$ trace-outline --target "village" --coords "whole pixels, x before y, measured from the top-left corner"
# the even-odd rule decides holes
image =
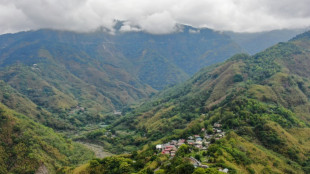
[[[202,128],[201,131],[203,135],[202,137],[199,135],[194,135],[190,136],[186,139],[172,140],[171,141],[164,144],[160,144],[156,145],[156,149],[159,153],[167,155],[171,157],[171,158],[175,156],[178,149],[181,145],[186,144],[191,145],[199,149],[200,150],[207,150],[209,146],[209,145],[222,138],[225,136],[225,132],[221,129],[222,125],[218,123],[214,123],[212,130],[212,133],[204,129],[206,128]],[[208,166],[206,165],[201,164],[198,160],[192,157],[190,157],[191,162],[192,162],[195,167],[199,167],[208,168]],[[224,168],[226,169],[220,169],[221,172],[228,173],[228,169]]]
[[[175,154],[178,148],[183,144],[185,144],[192,145],[200,150],[207,150],[207,149],[212,142],[212,139],[216,140],[215,141],[220,139],[224,137],[225,136],[225,132],[221,129],[222,125],[218,123],[215,123],[213,126],[213,133],[209,134],[207,132],[204,127],[200,130],[202,131],[204,136],[202,137],[199,135],[194,135],[190,136],[186,139],[172,140],[171,141],[164,144],[160,144],[156,145],[156,149],[163,154],[166,154],[172,157],[176,155]]]

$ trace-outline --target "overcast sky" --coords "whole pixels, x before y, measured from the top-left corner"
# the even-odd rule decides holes
[[[117,20],[127,21],[122,28],[123,31],[138,30],[143,30],[151,33],[160,34],[172,32],[176,29],[175,24],[179,23],[191,25],[195,27],[206,27],[218,30],[230,30],[240,32],[252,32],[288,28],[297,28],[308,27],[310,24],[310,0],[0,0],[0,34],[15,32],[32,29],[47,28],[62,29],[78,31],[91,31],[96,29],[101,26],[112,29],[116,19]]]

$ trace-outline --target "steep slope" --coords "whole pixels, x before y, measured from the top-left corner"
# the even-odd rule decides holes
[[[128,145],[143,145],[154,141],[164,143],[172,139],[185,138],[194,134],[201,134],[201,128],[209,129],[214,123],[220,123],[227,134],[225,138],[210,146],[206,153],[210,156],[207,164],[213,166],[224,166],[235,172],[244,173],[309,173],[310,159],[309,137],[310,115],[310,75],[309,71],[310,55],[310,32],[306,32],[286,43],[280,43],[253,56],[243,54],[235,56],[221,64],[205,68],[185,83],[162,92],[156,97],[130,112],[113,125],[120,138],[117,142],[128,143]],[[127,137],[122,136],[122,132],[127,131]],[[169,173],[169,168],[162,166]],[[128,129],[133,130],[128,133]]]
[[[68,44],[77,34],[68,32],[66,33],[44,30],[33,32],[28,32],[2,36],[2,48],[0,51],[0,60],[1,64],[0,77],[5,83],[16,90],[16,92],[30,100],[34,107],[31,107],[38,113],[42,109],[49,112],[43,115],[32,113],[28,116],[39,116],[45,120],[45,124],[51,127],[65,129],[80,125],[94,121],[104,113],[119,109],[142,98],[146,98],[152,93],[156,91],[149,86],[144,84],[122,69],[113,65],[107,64],[100,60],[91,57],[73,43]],[[78,116],[72,117],[71,111],[74,111],[76,107],[83,108]],[[8,105],[11,109],[15,109],[14,105]],[[28,110],[23,111],[19,111],[24,113]],[[65,43],[66,39],[70,41]],[[23,103],[25,106],[29,103]]]
[[[43,126],[35,122],[23,115],[9,109],[0,103],[0,142],[1,140],[0,149],[0,173],[34,173],[39,170],[52,173],[56,173],[57,170],[65,166],[74,166],[87,161],[93,157],[93,152],[80,145],[76,144],[56,133],[51,129]]]
[[[143,85],[139,81],[122,69],[112,64],[107,63],[97,57],[93,57],[81,48],[88,41],[78,40],[80,35],[75,33],[44,30],[39,30],[41,31],[29,32],[22,34],[12,35],[13,42],[1,49],[1,66],[5,67],[13,65],[17,63],[27,66],[33,70],[45,80],[50,80],[59,86],[69,86],[78,83],[79,80],[84,85],[91,85],[101,90],[100,93],[105,93],[102,91],[107,91],[110,104],[105,102],[106,105],[112,105],[121,106],[133,100],[138,100],[140,95],[145,97],[149,94],[147,86]],[[118,92],[128,93],[127,95],[123,94],[125,99],[124,100],[118,99],[121,95],[115,94],[115,91],[110,91],[112,86]],[[57,80],[63,83],[67,82],[67,84],[57,84]],[[93,51],[97,50],[89,50],[89,52]],[[78,84],[76,85],[81,86],[82,84]],[[76,37],[78,41],[75,41]]]

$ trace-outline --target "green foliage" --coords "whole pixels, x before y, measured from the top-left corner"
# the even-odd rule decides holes
[[[205,169],[206,173],[207,174],[219,174],[222,173],[217,170],[218,169],[212,168],[207,168],[209,169]]]
[[[254,169],[253,169],[249,167],[247,169],[250,174],[255,174],[255,173]]]
[[[251,159],[248,158],[246,153],[243,152],[235,148],[231,149],[232,148],[223,148],[229,153],[230,153],[236,162],[237,164],[250,165],[252,163]]]
[[[160,169],[158,170],[153,174],[165,174],[165,170],[164,169]]]
[[[308,118],[308,105],[306,99],[291,101],[290,100],[294,95],[302,97],[307,94],[306,86],[309,86],[305,79],[299,78],[297,73],[291,72],[293,74],[286,77],[287,70],[283,61],[287,61],[291,57],[295,55],[304,54],[301,48],[293,43],[281,43],[261,53],[251,56],[243,54],[235,56],[224,63],[203,69],[187,82],[183,84],[164,91],[150,101],[145,103],[118,121],[113,126],[123,129],[131,129],[135,138],[141,140],[138,145],[142,145],[151,141],[155,141],[160,139],[165,142],[172,139],[186,138],[190,135],[201,133],[201,128],[206,128],[208,134],[213,134],[212,124],[218,122],[222,124],[225,131],[232,130],[248,139],[280,154],[295,160],[299,160],[286,148],[287,142],[283,136],[274,131],[275,127],[271,126],[272,122],[286,130],[296,127],[304,127],[307,121],[302,121],[300,117]],[[248,165],[253,162],[245,157],[243,151],[228,150],[231,155],[235,157],[235,162],[241,165]],[[251,92],[254,86],[263,86],[257,89],[266,97],[258,97]],[[121,142],[136,142],[127,137]],[[215,143],[214,137],[210,143]],[[306,65],[308,60],[304,59],[305,63]],[[278,78],[282,74],[283,78]],[[216,152],[211,155],[217,155]]]
[[[248,125],[257,127],[264,124],[269,120],[277,122],[282,126],[285,127],[300,126],[300,121],[298,121],[295,115],[290,111],[282,107],[264,104],[255,100],[251,100],[244,98],[232,101],[225,109],[221,110],[222,115],[226,128],[235,128]]]
[[[259,82],[274,75],[277,72],[279,72],[281,67],[276,63],[275,59],[279,58],[283,58],[287,57],[301,53],[300,49],[295,45],[291,43],[279,43],[279,44],[272,47],[264,51],[253,56],[253,58],[245,60],[246,65],[246,69],[245,71],[249,76],[252,80]]]
[[[271,148],[277,149],[279,146],[279,148],[284,145],[284,144],[283,140],[281,140],[277,133],[274,132],[270,127],[261,125],[259,125],[256,127],[256,131],[258,135],[258,137],[263,144],[268,147]]]
[[[190,152],[190,147],[188,145],[184,144],[182,144],[179,148],[177,152],[176,151],[176,156],[183,157]]]
[[[107,131],[104,129],[98,129],[94,131],[92,131],[86,134],[86,137],[89,139],[96,139],[101,136],[105,134],[104,133]]]
[[[175,172],[173,172],[177,174],[178,173],[187,174],[191,174],[193,173],[195,168],[194,167],[192,164],[188,163],[184,163],[180,165],[175,168]]]
[[[113,156],[109,157],[107,157],[103,159],[95,159],[90,161],[90,164],[88,170],[91,173],[95,174],[99,173],[112,174],[128,174],[133,172],[134,170],[134,164],[132,160],[128,158]]]
[[[0,139],[2,143],[0,145],[0,154],[2,162],[1,161],[0,170],[4,173],[34,173],[41,165],[45,165],[53,174],[57,168],[64,166],[74,166],[85,162],[93,157],[93,153],[84,147],[68,140],[56,133],[51,129],[43,126],[20,114],[14,112],[8,109],[0,103],[1,116],[2,120],[5,120],[5,124],[0,124],[0,130],[6,130],[4,131],[0,131]]]
[[[233,76],[233,80],[235,83],[238,82],[242,82],[243,80],[243,78],[241,74],[237,74]]]
[[[105,49],[98,50],[98,44],[111,39],[94,33],[93,38],[89,40],[78,34],[74,37],[75,43],[71,43],[72,37],[65,34],[54,41],[47,37],[45,41],[27,42],[16,40],[1,52],[0,87],[0,100],[7,106],[29,116],[29,118],[16,113],[10,114],[4,106],[0,113],[0,156],[0,173],[33,173],[43,163],[53,172],[59,167],[59,172],[69,171],[71,166],[90,159],[93,155],[89,151],[30,119],[35,119],[48,126],[60,130],[84,130],[83,135],[78,135],[77,139],[97,141],[109,149],[116,152],[136,150],[143,147],[141,151],[136,151],[130,155],[114,156],[102,159],[94,159],[89,162],[86,171],[90,173],[152,173],[157,168],[162,168],[155,173],[219,173],[216,167],[228,167],[232,173],[243,172],[255,173],[258,165],[266,166],[261,173],[302,171],[309,172],[309,163],[306,158],[309,152],[306,140],[295,139],[290,131],[297,128],[302,129],[309,126],[309,101],[308,58],[309,52],[303,40],[279,44],[253,56],[239,54],[224,63],[203,69],[184,84],[165,90],[147,102],[138,106],[124,109],[125,116],[106,114],[115,108],[119,109],[142,98],[146,98],[156,91],[144,84],[149,84],[156,88],[161,89],[166,85],[178,83],[192,73],[187,67],[194,70],[213,61],[196,64],[194,59],[203,55],[217,57],[217,51],[206,54],[205,47],[198,46],[185,53],[184,49],[169,40],[162,40],[156,36],[141,35],[137,33],[138,44],[121,44],[112,49],[104,44]],[[213,133],[212,126],[216,122],[222,124],[222,130],[226,132],[227,137],[220,140],[212,139],[207,151],[200,152],[188,145],[182,145],[178,150],[175,157],[169,160],[165,155],[157,155],[152,141],[163,142],[173,139],[184,138],[194,134],[203,134],[200,128],[206,128],[208,134]],[[188,159],[191,155],[197,159],[211,164],[209,169],[195,169]],[[102,123],[110,124],[106,129],[92,129],[86,125]],[[128,35],[124,38],[115,37],[116,41],[132,41]],[[167,49],[177,49],[179,53],[167,53]],[[162,41],[162,45],[153,46],[155,41]],[[93,44],[85,46],[85,39]],[[58,31],[50,34],[58,36]],[[113,49],[120,50],[116,55]],[[195,58],[188,59],[188,55]],[[201,42],[200,36],[196,38]],[[215,41],[221,45],[221,41]],[[16,61],[22,62],[16,65]]]
[[[298,35],[292,39],[290,40],[292,41],[296,41],[301,40],[308,41],[310,38],[310,32],[308,31],[306,32],[305,32],[301,34]]]
[[[201,161],[201,156],[199,154],[195,154],[194,158],[198,160],[199,161]]]
[[[193,173],[194,174],[205,174],[205,172],[206,174],[205,169],[201,168],[196,168]]]
[[[222,152],[219,145],[217,144],[213,144],[208,148],[207,155],[208,155],[212,157],[216,157],[221,154],[222,154]]]
[[[219,169],[213,168],[206,168],[208,169],[200,168],[196,168],[194,172],[192,173],[195,174],[220,174],[222,173],[217,170]]]

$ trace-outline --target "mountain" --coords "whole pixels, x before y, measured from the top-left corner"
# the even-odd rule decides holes
[[[6,84],[14,89],[19,94],[30,100],[36,110],[44,109],[49,112],[48,117],[43,119],[49,120],[45,125],[57,125],[59,124],[50,120],[54,119],[61,118],[69,124],[78,125],[87,122],[87,117],[100,117],[101,112],[110,112],[143,98],[147,98],[152,93],[156,91],[149,86],[144,84],[122,69],[110,64],[105,63],[101,60],[91,56],[86,53],[74,43],[75,33],[46,30],[38,30],[40,31],[27,32],[1,36],[0,63],[1,61],[0,77]],[[77,107],[85,108],[85,112],[80,114],[82,118],[72,118],[69,113]],[[40,115],[37,116],[43,117],[48,114]],[[10,109],[15,109],[13,105]]]
[[[158,54],[180,69],[188,75],[192,75],[205,66],[224,61],[229,57],[241,51],[239,45],[232,41],[229,36],[222,33],[205,28],[199,29],[183,25],[178,25],[180,31],[174,33],[163,35],[156,35],[140,32],[123,32],[116,34],[117,46],[124,54],[124,56],[133,59],[151,57],[145,53],[148,53]]]
[[[125,33],[118,31],[113,34],[100,31],[89,33],[77,33],[65,31],[48,30],[48,29],[0,35],[0,140],[0,173],[57,173],[67,173],[78,164],[85,163],[94,157],[93,153],[83,146],[71,141],[78,140],[96,142],[97,137],[113,137],[114,131],[106,129],[107,124],[111,123],[120,116],[118,111],[131,104],[137,103],[141,100],[145,100],[156,93],[159,89],[182,82],[204,65],[222,61],[241,50],[239,46],[226,35],[207,29],[195,29],[191,27],[183,26],[180,32],[164,35],[154,35],[142,32],[131,32]],[[114,147],[113,141],[103,143],[108,148],[118,150],[119,145]],[[131,151],[134,147],[124,148],[119,149]]]
[[[245,54],[238,54],[222,63],[204,68],[183,84],[163,91],[145,103],[129,112],[109,127],[114,130],[116,138],[114,143],[125,145],[125,149],[136,145],[143,149],[138,156],[134,155],[127,159],[137,160],[141,157],[145,159],[140,169],[135,168],[131,170],[153,170],[159,167],[163,173],[175,173],[178,168],[183,168],[187,159],[195,156],[212,169],[226,168],[233,173],[310,173],[310,138],[310,73],[309,69],[310,61],[310,32],[306,32],[285,43],[280,43],[252,56]],[[225,133],[224,138],[217,140],[212,140],[206,152],[199,151],[190,145],[182,148],[182,153],[178,151],[172,160],[166,159],[160,155],[151,155],[159,152],[155,150],[155,144],[166,143],[172,140],[187,139],[191,135],[197,135],[204,136],[201,130],[203,128],[212,134],[212,126],[219,123]],[[97,137],[97,141],[102,142],[111,141],[108,137]],[[99,167],[106,167],[100,165],[102,161],[98,161],[98,167],[92,169],[100,171]]]
[[[262,32],[246,33],[227,32],[223,32],[228,35],[237,43],[248,53],[252,55],[262,51],[280,42],[286,42],[293,37],[306,31],[306,29],[284,29],[280,30],[275,30]]]
[[[0,35],[0,78],[2,84],[8,88],[10,92],[2,91],[4,95],[2,102],[12,109],[28,115],[50,127],[58,129],[73,129],[91,123],[103,122],[108,114],[147,98],[166,86],[177,84],[185,80],[202,66],[222,61],[241,50],[228,36],[208,29],[197,29],[187,26],[182,26],[182,31],[165,35],[154,35],[142,32],[125,32],[117,31],[113,35],[103,31],[88,33],[78,33],[65,31],[47,30],[30,31],[4,35]],[[15,104],[11,99],[16,99]]]
[[[0,173],[31,173],[48,171],[52,173],[151,173],[156,170],[156,173],[219,173],[219,169],[228,170],[232,173],[310,173],[310,101],[310,31],[299,35],[287,42],[278,44],[252,56],[245,54],[238,54],[227,60],[233,54],[242,52],[240,47],[227,35],[207,29],[197,29],[187,26],[180,26],[180,32],[163,35],[154,35],[142,32],[126,32],[116,31],[113,35],[100,31],[89,33],[77,33],[64,31],[42,30],[0,35]],[[102,159],[92,159],[94,154],[81,145],[71,141],[78,140],[96,143],[115,153],[127,152],[127,153]],[[187,140],[175,153],[173,158],[161,153],[155,145],[179,140]],[[207,148],[191,146],[189,137],[194,136],[214,136],[207,143]],[[177,86],[167,87],[184,81],[193,74],[192,78]],[[192,163],[201,166],[195,169]],[[117,110],[122,110],[121,116]],[[81,163],[85,164],[76,168]]]

